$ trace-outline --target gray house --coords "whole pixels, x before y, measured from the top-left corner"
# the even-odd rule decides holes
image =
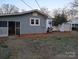
[[[0,37],[5,36],[16,35],[21,34],[19,35],[24,34],[28,34],[41,33],[46,33],[46,22],[48,18],[48,15],[47,15],[43,13],[38,10],[30,10],[32,11],[22,12],[23,13],[10,14],[0,15]]]

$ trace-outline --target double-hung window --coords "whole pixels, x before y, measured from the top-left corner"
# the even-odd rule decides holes
[[[30,25],[33,26],[40,26],[40,19],[38,18],[30,18]]]

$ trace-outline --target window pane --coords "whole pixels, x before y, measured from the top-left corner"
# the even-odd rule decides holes
[[[34,19],[31,19],[31,24],[34,24]]]
[[[16,22],[16,27],[20,27],[20,22]]]
[[[39,24],[39,20],[36,20],[36,24]]]
[[[78,24],[75,24],[76,29],[78,26]]]
[[[20,22],[16,22],[16,35],[20,35]]]
[[[75,26],[78,26],[78,24],[75,24]]]
[[[7,21],[0,21],[0,27],[7,27]]]

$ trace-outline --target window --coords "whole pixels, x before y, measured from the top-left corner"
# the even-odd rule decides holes
[[[36,23],[37,24],[39,24],[39,20],[37,18]]]
[[[16,22],[16,35],[20,35],[20,22]]]
[[[0,21],[0,27],[7,27],[7,21]]]
[[[40,26],[40,19],[38,18],[30,18],[30,25],[33,26]]]
[[[16,22],[16,27],[20,27],[20,22]]]
[[[75,24],[75,27],[78,28],[78,24]]]
[[[72,27],[77,28],[78,28],[78,24],[72,24]]]
[[[76,27],[78,27],[78,24],[75,24]]]
[[[34,19],[31,19],[31,24],[34,24]]]

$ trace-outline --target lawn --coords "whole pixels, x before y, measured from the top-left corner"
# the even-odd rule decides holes
[[[10,59],[77,59],[77,48],[78,44],[77,43],[78,39],[77,36],[78,38],[77,34],[78,36],[77,32],[71,32],[63,33],[55,32],[57,33],[52,33],[44,35],[33,35],[28,37],[26,36],[19,37],[14,39],[9,38],[11,39],[9,39],[5,42],[7,46],[11,49],[11,55],[7,58]]]

